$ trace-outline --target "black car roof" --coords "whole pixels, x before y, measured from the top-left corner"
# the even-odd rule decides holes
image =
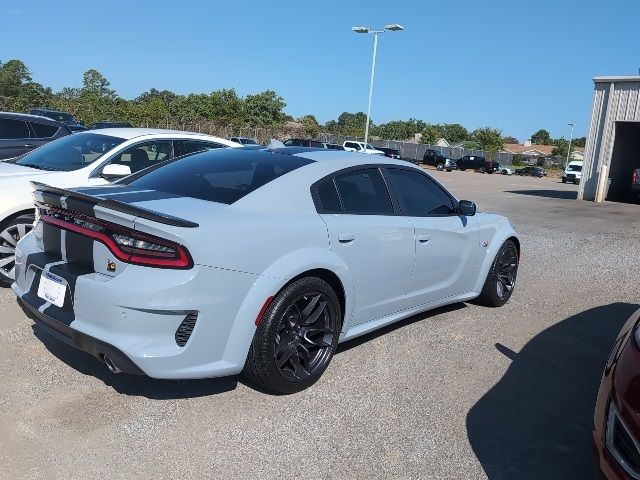
[[[15,120],[32,121],[36,121],[40,123],[45,123],[57,126],[63,125],[61,123],[55,120],[45,117],[37,115],[20,113],[14,112],[0,112],[0,118],[7,119]]]

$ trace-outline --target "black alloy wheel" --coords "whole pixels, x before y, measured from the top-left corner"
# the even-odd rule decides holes
[[[475,301],[482,305],[494,307],[498,307],[504,305],[510,298],[515,288],[519,263],[519,254],[517,246],[513,240],[508,240],[503,243],[495,257],[487,276],[481,294]]]
[[[338,333],[332,320],[328,306],[329,299],[322,292],[308,292],[295,300],[282,316],[275,340],[275,349],[274,356],[277,368],[281,375],[290,382],[299,382],[307,379],[315,374],[319,368],[323,367],[332,354],[331,348]]]
[[[335,292],[328,283],[318,277],[303,277],[287,285],[276,295],[258,323],[244,369],[245,374],[251,382],[272,392],[287,394],[303,390],[317,381],[328,366],[337,348],[342,322],[341,306]]]
[[[517,251],[514,245],[509,245],[505,248],[501,249],[497,259],[497,270],[496,291],[499,298],[506,301],[510,296],[515,286],[518,264],[518,256]]]

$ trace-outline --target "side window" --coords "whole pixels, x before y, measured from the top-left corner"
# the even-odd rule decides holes
[[[324,212],[341,212],[342,209],[336,188],[333,179],[332,179],[325,182],[318,187],[317,193],[320,204],[320,209]]]
[[[130,147],[114,158],[111,163],[122,164],[130,167],[132,173],[134,173],[148,167],[169,159],[173,157],[172,152],[172,142],[169,140],[163,140],[159,141],[154,141],[138,144]]]
[[[290,139],[290,140],[285,141],[284,144],[286,146],[292,146],[294,145],[293,140]]]
[[[8,119],[0,119],[0,138],[5,139],[17,139],[30,138],[30,131],[26,122],[24,121]]]
[[[222,148],[223,146],[219,144],[210,142],[191,140],[183,140],[178,142],[179,146],[179,155],[184,155],[201,151],[204,151],[213,149]]]
[[[451,198],[433,181],[421,173],[402,169],[388,169],[387,171],[392,186],[403,208],[404,214],[408,216],[443,215],[453,214],[454,210]]]
[[[347,148],[354,148],[354,146],[352,142],[346,142],[344,146]]]
[[[353,143],[353,147],[357,150],[361,150],[362,147],[358,144],[357,143]]]
[[[31,122],[31,125],[35,133],[37,138],[46,138],[53,137],[56,133],[58,131],[58,127],[52,125],[48,125],[34,122]]]
[[[335,180],[345,213],[376,214],[394,214],[393,208],[389,194],[383,179],[378,169],[374,168],[369,168],[346,173],[338,176]]]

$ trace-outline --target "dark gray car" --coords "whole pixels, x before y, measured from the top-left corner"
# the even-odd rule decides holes
[[[51,119],[33,115],[7,112],[0,112],[0,160],[17,157],[51,141],[65,136],[72,133],[66,125]]]

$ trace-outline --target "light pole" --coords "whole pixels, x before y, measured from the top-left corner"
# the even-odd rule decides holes
[[[566,170],[568,165],[571,149],[572,140],[574,129],[575,124],[573,123],[568,123],[569,126],[571,126],[571,133],[570,138],[567,155],[565,166],[565,172]]]
[[[352,31],[358,33],[373,34],[374,36],[373,58],[372,62],[370,83],[368,104],[364,144],[365,142],[365,149],[367,148],[370,118],[373,88],[375,69],[377,49],[378,35],[387,31],[400,31],[404,29],[400,24],[389,24],[384,26],[384,29],[380,30],[374,30],[369,27],[364,27],[360,26],[356,27],[352,27]]]

